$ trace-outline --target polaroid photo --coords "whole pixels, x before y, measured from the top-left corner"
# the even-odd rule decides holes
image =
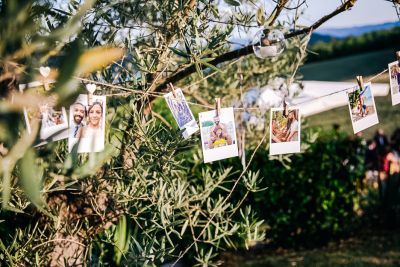
[[[361,89],[357,86],[347,92],[349,110],[352,124],[354,133],[359,132],[376,124],[379,123],[375,104],[373,94],[372,95],[371,83],[365,83],[363,89]]]
[[[392,100],[392,104],[393,106],[399,104],[400,102],[400,68],[399,61],[391,62],[388,66],[390,82],[391,94]]]
[[[88,96],[84,94],[80,94],[69,110],[69,139],[68,137],[69,153],[73,150],[74,146],[78,146],[76,148],[77,153],[99,152],[104,150],[105,136],[105,123],[106,101],[106,97],[93,95],[90,106],[88,102]]]
[[[222,108],[219,116],[216,116],[216,110],[199,113],[199,119],[203,154],[204,158],[204,163],[215,161],[238,156],[238,151],[233,107],[229,108]]]
[[[174,89],[176,97],[174,96],[172,92],[165,94],[164,97],[178,125],[179,129],[183,131],[182,136],[186,139],[191,135],[199,130],[198,124],[197,123],[186,101],[182,91],[180,88]]]
[[[68,138],[68,121],[66,109],[62,107],[58,109],[55,108],[56,103],[56,99],[49,94],[46,90],[42,82],[37,81],[26,84],[20,84],[19,87],[20,92],[24,92],[28,91],[44,96],[48,96],[45,102],[40,102],[37,109],[28,108],[24,108],[24,115],[25,121],[27,128],[28,133],[31,134],[31,125],[34,119],[40,122],[40,128],[37,140],[35,142],[35,146],[43,145],[51,141],[56,141]]]
[[[299,153],[300,151],[301,122],[300,112],[299,108],[292,108],[288,107],[288,115],[284,116],[284,108],[272,108],[270,114],[270,155],[274,155],[292,153]]]

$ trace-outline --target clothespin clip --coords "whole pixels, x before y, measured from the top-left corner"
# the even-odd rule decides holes
[[[221,113],[221,103],[220,98],[215,98],[216,104],[216,117],[219,117]]]
[[[283,115],[286,119],[288,116],[288,112],[289,114],[288,107],[288,106],[285,100],[286,98],[286,96],[284,96],[283,101]]]
[[[282,102],[283,108],[283,115],[286,119],[288,116],[288,112],[289,114],[288,107],[288,106],[286,102],[286,98],[288,95],[289,89],[289,85],[287,89],[287,90],[284,95],[283,98],[283,104]],[[283,90],[282,89],[284,85],[283,83],[282,83],[279,89],[279,90]]]
[[[86,88],[88,92],[87,96],[88,102],[89,107],[91,104],[92,106],[93,98],[93,94],[96,89],[96,85],[94,84],[86,84]]]
[[[396,54],[398,62],[398,66],[400,67],[400,51],[397,51]]]
[[[42,78],[43,88],[44,86],[45,91],[49,91],[50,90],[49,85],[47,78],[49,77],[51,69],[47,66],[48,67],[43,67],[43,66],[39,68],[39,73],[41,74]]]
[[[359,86],[361,91],[364,89],[363,78],[362,76],[356,76],[356,78],[358,85]]]
[[[175,89],[172,83],[169,83],[169,87],[172,93],[174,98],[176,99],[177,97],[175,90]]]

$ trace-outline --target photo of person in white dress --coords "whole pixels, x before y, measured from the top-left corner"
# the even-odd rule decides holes
[[[69,142],[69,151],[71,152],[74,147],[77,146],[76,150],[78,153],[97,152],[104,150],[105,136],[105,128],[106,96],[93,96],[93,101],[88,101],[88,96],[81,94],[70,108],[70,119]]]
[[[88,106],[87,115],[87,121],[85,126],[81,127],[79,132],[78,132],[76,137],[79,138],[83,138],[94,137],[98,135],[102,134],[102,120],[103,110],[102,103],[98,102],[94,102],[92,105]]]

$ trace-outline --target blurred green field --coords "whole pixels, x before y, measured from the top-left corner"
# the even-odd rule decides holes
[[[387,64],[395,60],[395,51],[389,49],[380,51],[368,53],[321,62],[308,64],[302,67],[300,71],[304,76],[304,80],[339,81],[355,81],[355,75],[363,75],[365,80],[377,73],[382,71],[387,68]],[[376,106],[380,123],[365,130],[364,135],[365,138],[370,138],[378,128],[383,128],[389,137],[395,129],[400,126],[400,105],[392,106],[390,92],[388,96],[375,98]],[[332,124],[339,124],[341,129],[352,135],[353,132],[348,107],[344,106],[308,117],[307,120],[309,127],[315,127],[319,126],[325,129],[332,128]],[[380,82],[389,83],[388,74],[386,73],[379,77],[375,82]]]
[[[382,71],[388,67],[388,63],[395,61],[396,57],[395,55],[396,49],[387,49],[374,52],[365,53],[321,62],[307,64],[301,67],[299,71],[303,76],[303,80],[335,81],[354,80],[356,75],[371,76]]]

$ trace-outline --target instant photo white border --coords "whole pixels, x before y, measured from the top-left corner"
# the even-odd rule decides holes
[[[170,92],[164,95],[164,97],[171,112],[180,130],[184,130],[182,134],[185,139],[189,138],[190,136],[191,135],[199,130],[199,127],[197,123],[189,106],[188,105],[186,100],[181,89],[179,88],[178,88],[174,90],[175,94],[179,95],[182,99],[182,101],[189,111],[191,116],[192,120],[181,127],[179,126],[178,119],[173,111],[173,109],[170,105],[169,101],[166,99],[172,99],[170,100],[174,101],[174,96],[172,92]]]
[[[301,138],[301,113],[299,108],[297,107],[290,107],[289,106],[288,111],[294,110],[298,110],[298,141],[294,141],[277,143],[272,143],[272,120],[273,116],[272,115],[274,111],[283,111],[283,108],[271,108],[270,115],[270,134],[269,141],[270,145],[269,154],[272,155],[286,154],[293,153],[300,153],[301,151],[301,144],[300,146]]]
[[[392,80],[392,78],[390,68],[395,65],[399,64],[399,61],[396,61],[389,64],[388,65],[388,70],[390,82],[391,95],[392,101],[392,106],[396,105],[400,103],[400,85],[399,81],[397,82],[399,87],[399,92],[396,94],[394,94],[393,88],[394,86],[392,85],[396,82]]]
[[[362,118],[355,122],[353,122],[353,118],[349,97],[349,93],[353,93],[358,87],[359,86],[356,86],[346,92],[347,96],[348,107],[349,109],[350,119],[353,127],[353,131],[355,134],[370,127],[379,123],[376,106],[375,103],[371,82],[364,84],[364,88],[370,87],[368,88],[371,92],[372,101],[374,108],[374,114],[368,115],[366,117]]]
[[[233,122],[233,126],[234,144],[215,148],[211,149],[207,149],[204,145],[204,140],[202,122],[207,120],[207,121],[211,120],[212,122],[216,114],[216,110],[209,111],[207,112],[203,112],[199,113],[199,119],[201,138],[202,148],[204,160],[204,163],[207,163],[215,161],[238,156],[238,149],[237,142],[235,121],[233,108],[232,107],[228,108],[221,108],[221,112],[219,117],[221,123],[225,123],[231,121]]]
[[[106,100],[106,96],[93,95],[92,101],[100,100],[102,104],[102,131],[101,136],[96,136],[96,138],[89,137],[83,138],[77,138],[71,137],[71,132],[69,132],[68,145],[68,149],[70,153],[74,146],[78,143],[77,153],[83,153],[100,152],[104,150],[105,144],[105,130],[106,124],[105,126]],[[87,107],[88,96],[85,94],[80,94],[74,103],[70,106],[69,113],[69,122],[70,126],[69,131],[74,130],[70,127],[74,124],[72,122],[73,118],[72,109],[71,107],[78,101],[82,103],[85,103],[85,107]]]
[[[69,130],[68,118],[66,110],[63,106],[61,110],[66,122],[60,125],[53,126],[49,129],[43,130],[41,125],[39,132],[39,137],[41,141],[40,143],[36,144],[36,146],[47,144],[49,142],[57,141],[68,138],[68,128]],[[26,89],[44,86],[44,83],[40,81],[34,81],[27,84],[19,84],[19,90],[22,94],[25,89]],[[27,109],[23,107],[24,118],[28,133],[31,134],[32,130],[31,131],[31,126],[29,120]],[[55,83],[55,80],[49,80],[47,84],[51,84]],[[53,135],[58,132],[59,134]]]

